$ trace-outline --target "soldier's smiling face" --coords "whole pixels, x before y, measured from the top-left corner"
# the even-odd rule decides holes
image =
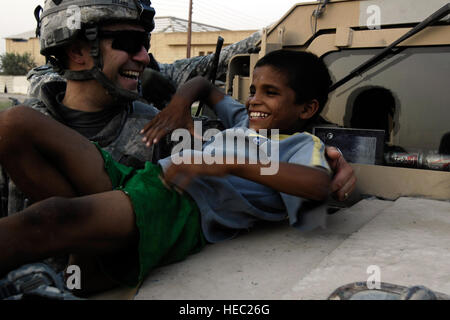
[[[148,65],[150,61],[147,48],[142,44],[140,43],[136,46],[139,47],[136,52],[130,53],[124,50],[113,48],[113,44],[114,38],[105,38],[100,41],[101,52],[103,59],[103,73],[114,83],[121,88],[132,91],[137,91],[138,85],[138,81],[147,65]],[[144,28],[137,25],[120,23],[122,24],[114,24],[102,27],[102,31],[108,32],[112,34],[118,31],[134,31],[145,32]]]

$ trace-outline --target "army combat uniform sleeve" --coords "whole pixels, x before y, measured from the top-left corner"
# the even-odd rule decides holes
[[[206,76],[208,69],[208,65],[215,55],[210,53],[209,55],[183,59],[178,60],[171,64],[166,64],[158,63],[161,72],[167,76],[176,83],[177,86],[196,76]],[[233,55],[247,53],[251,49],[255,47],[256,43],[261,39],[261,32],[258,31],[252,34],[252,35],[245,39],[223,48],[221,52],[217,73],[217,78],[220,78],[226,75],[228,64]]]
[[[66,82],[64,78],[54,71],[51,65],[44,65],[35,68],[30,71],[27,75],[27,79],[29,83],[29,86],[27,94],[29,98],[37,98],[41,99],[40,90],[43,84],[54,81]]]

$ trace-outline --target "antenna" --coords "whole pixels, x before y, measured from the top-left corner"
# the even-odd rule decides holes
[[[191,50],[192,32],[192,18],[193,4],[193,0],[189,0],[189,12],[187,37],[187,52],[186,57],[189,58],[191,57]]]

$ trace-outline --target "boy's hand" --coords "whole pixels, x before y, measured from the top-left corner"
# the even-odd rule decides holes
[[[200,164],[182,164],[176,165],[172,164],[167,170],[164,175],[164,181],[170,185],[175,185],[184,190],[185,190],[193,179],[199,176],[213,176],[222,177],[229,174],[229,166],[225,164],[207,164],[204,163]]]
[[[193,136],[194,130],[194,123],[190,111],[190,104],[186,101],[179,97],[174,97],[168,105],[153,119],[139,132],[144,135],[142,140],[148,147],[159,142],[161,138],[178,128],[183,128],[188,130]]]
[[[335,198],[340,201],[345,201],[353,191],[355,189],[356,181],[356,177],[354,174],[353,168],[348,164],[342,155],[340,151],[333,147],[326,147],[326,154],[330,167],[335,174],[331,183],[331,190]]]

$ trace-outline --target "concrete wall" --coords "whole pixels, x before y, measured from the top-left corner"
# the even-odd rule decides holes
[[[41,65],[45,64],[45,57],[40,54],[40,44],[38,38],[32,38],[28,40],[20,41],[10,39],[6,39],[6,53],[14,53],[23,54],[29,52],[37,65]]]
[[[164,63],[170,63],[180,59],[186,58],[187,44],[187,33],[183,32],[178,32],[176,33],[156,33],[152,34],[151,47],[150,51],[159,62]],[[228,31],[206,32],[196,32],[192,33],[192,38],[191,57],[208,54],[215,51],[218,36],[222,36],[224,39],[224,47],[244,39],[253,34],[256,30],[247,30],[243,31]]]
[[[0,76],[0,93],[5,93],[5,90],[7,93],[26,94],[27,94],[27,92],[29,84],[27,80],[26,76]]]

